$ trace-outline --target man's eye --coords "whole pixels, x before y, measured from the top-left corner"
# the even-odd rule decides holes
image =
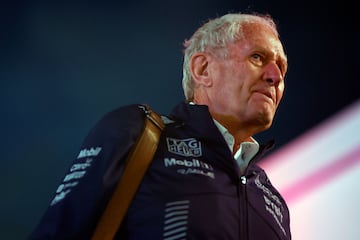
[[[251,57],[251,59],[255,64],[260,65],[263,63],[263,56],[262,56],[259,54],[252,54]]]

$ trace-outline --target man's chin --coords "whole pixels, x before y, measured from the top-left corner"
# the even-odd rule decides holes
[[[271,114],[262,114],[258,117],[257,122],[257,126],[258,124],[259,128],[260,128],[264,129],[262,131],[269,129],[271,127],[273,120],[273,116],[275,115]]]

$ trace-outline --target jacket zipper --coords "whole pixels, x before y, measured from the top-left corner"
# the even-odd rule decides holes
[[[254,163],[257,159],[259,159],[266,149],[270,148],[273,144],[273,142],[269,142],[265,147],[265,145],[259,149],[258,153],[250,160],[244,171],[243,176],[242,174],[240,178],[241,186],[241,190],[242,194],[241,195],[242,199],[243,215],[242,230],[243,230],[241,236],[243,237],[240,239],[249,240],[249,235],[248,231],[249,227],[248,216],[248,209],[247,188],[247,179],[246,174],[248,171],[249,166]]]
[[[248,240],[248,214],[247,193],[246,189],[247,179],[244,175],[240,177],[242,193],[242,201],[243,215],[242,230],[243,228],[242,234],[242,238],[240,239]]]

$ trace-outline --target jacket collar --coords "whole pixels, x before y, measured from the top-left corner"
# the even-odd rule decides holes
[[[176,121],[176,124],[182,125],[191,128],[194,133],[196,138],[201,139],[205,139],[212,142],[219,144],[227,144],[221,133],[218,129],[214,122],[212,117],[209,112],[208,106],[204,105],[195,105],[184,102],[182,102],[174,107],[169,117]],[[271,140],[266,143],[259,143],[260,147],[258,152],[255,156],[252,162],[258,162],[261,157],[274,146],[275,142],[274,140]]]

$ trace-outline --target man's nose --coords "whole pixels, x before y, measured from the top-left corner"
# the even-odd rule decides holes
[[[283,81],[284,76],[283,75],[281,71],[279,66],[274,62],[269,62],[265,67],[263,76],[266,82],[267,82],[272,85],[278,85],[279,83],[279,82]]]

